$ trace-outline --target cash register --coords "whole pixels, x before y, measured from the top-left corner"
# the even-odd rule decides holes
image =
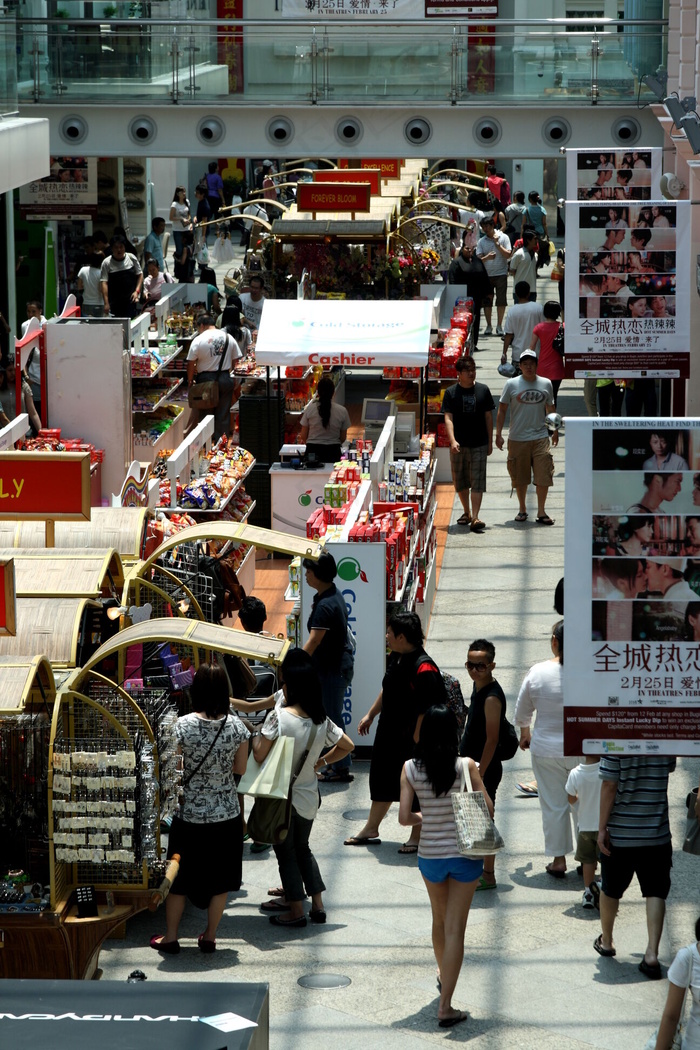
[[[361,420],[364,429],[364,440],[371,440],[375,445],[381,435],[384,425],[389,416],[397,416],[397,407],[396,402],[382,399],[364,398]]]

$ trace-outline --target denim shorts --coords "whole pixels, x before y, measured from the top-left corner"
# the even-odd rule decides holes
[[[429,883],[440,883],[450,878],[463,883],[469,883],[479,878],[483,872],[483,861],[469,858],[458,855],[454,857],[442,858],[426,858],[418,857],[418,867],[421,874]]]

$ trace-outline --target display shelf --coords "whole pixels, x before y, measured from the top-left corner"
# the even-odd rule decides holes
[[[171,425],[159,435],[155,442],[142,443],[135,440],[139,433],[134,432],[134,450],[135,458],[143,459],[143,453],[148,453],[148,460],[152,461],[156,458],[161,450],[179,444],[182,439],[181,426],[184,408],[180,406],[167,406],[174,408],[177,414],[172,418]]]
[[[409,577],[411,573],[411,568],[415,555],[418,538],[418,529],[416,529],[413,535],[409,552],[406,562],[406,566],[402,586],[397,591],[395,598],[389,600],[396,603],[402,602],[405,595]]]
[[[284,600],[287,602],[297,602],[299,599],[299,592],[297,588],[296,593],[291,593],[292,588],[292,584],[290,583],[285,590],[284,595]]]
[[[426,578],[424,594],[424,602],[415,602],[415,610],[419,617],[424,631],[426,631],[430,617],[436,589],[437,569],[437,556],[435,555],[432,559],[426,572]]]
[[[254,459],[246,470],[237,481],[225,498],[217,508],[187,508],[179,506],[172,507],[164,506],[157,508],[167,513],[181,513],[186,512],[197,516],[202,515],[209,517],[213,515],[220,515],[226,508],[235,494],[242,485],[255,466],[256,462]],[[246,520],[252,510],[252,506],[246,516]],[[204,478],[207,474],[199,476]]]
[[[183,384],[184,379],[179,379],[168,388],[160,399],[150,409],[132,408],[132,415],[150,415],[166,404],[179,387]],[[150,380],[144,380],[147,382]]]
[[[132,380],[135,381],[141,380],[147,382],[153,379],[170,366],[174,358],[177,357],[182,350],[181,346],[176,351],[161,362],[156,369],[148,375],[141,375],[132,373]],[[132,354],[132,367],[133,365],[133,359],[138,359],[145,355]],[[153,356],[150,350],[148,356]]]

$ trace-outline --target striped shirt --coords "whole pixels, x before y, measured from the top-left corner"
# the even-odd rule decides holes
[[[454,783],[447,794],[436,797],[421,765],[411,759],[405,763],[406,776],[418,797],[423,820],[418,851],[418,856],[425,858],[450,858],[460,856],[451,799],[451,793],[460,791],[460,778],[457,765]]]
[[[600,762],[599,775],[602,780],[617,783],[617,793],[607,825],[611,843],[619,847],[638,847],[663,845],[671,840],[668,809],[668,776],[676,767],[676,758],[664,756],[638,756],[630,757],[604,756]]]

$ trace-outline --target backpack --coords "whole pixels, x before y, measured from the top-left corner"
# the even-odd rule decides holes
[[[512,723],[509,722],[504,711],[499,732],[499,741],[497,751],[498,758],[502,761],[506,761],[512,759],[518,750],[519,744],[517,733]]]
[[[464,730],[467,714],[467,710],[464,699],[459,680],[452,675],[446,672],[441,672],[446,692],[446,706],[455,713],[458,724],[458,732],[460,739]]]
[[[426,662],[430,664],[432,669],[437,672],[440,677],[436,693],[432,700],[431,706],[444,705],[448,705],[448,701],[447,690],[445,682],[445,676],[441,674],[434,660],[426,653],[422,650],[420,650],[415,662],[414,666],[416,674],[420,665]]]

